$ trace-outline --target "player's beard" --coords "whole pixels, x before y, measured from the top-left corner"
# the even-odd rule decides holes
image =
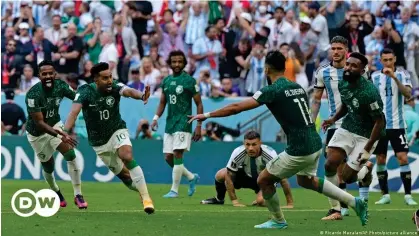
[[[344,80],[349,82],[353,82],[360,78],[361,76],[361,74],[360,73],[356,73],[349,71],[344,71],[343,78]]]
[[[269,86],[270,84],[271,86],[272,82],[269,76],[265,76],[267,77],[267,82]]]

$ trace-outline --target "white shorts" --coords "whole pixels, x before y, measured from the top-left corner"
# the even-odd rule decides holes
[[[127,145],[132,147],[129,134],[127,129],[119,129],[113,134],[107,143],[101,146],[92,147],[96,153],[103,162],[115,175],[119,174],[122,170],[124,165],[122,161],[119,157],[117,152],[120,147]]]
[[[40,136],[34,136],[28,133],[27,134],[27,138],[34,151],[40,162],[47,162],[52,157],[56,150],[59,145],[61,144],[62,140],[58,138],[46,133]],[[53,128],[57,130],[61,130],[62,131],[64,127],[63,123],[60,121],[54,125]]]
[[[165,133],[164,135],[163,144],[163,153],[168,154],[173,154],[173,150],[185,150],[189,151],[190,149],[191,144],[192,134],[187,132],[176,132],[172,134]]]
[[[267,163],[266,169],[269,173],[281,179],[287,179],[295,175],[310,176],[316,176],[318,167],[319,158],[322,152],[322,148],[320,150],[312,154],[305,156],[292,156],[288,154],[284,151]]]
[[[360,164],[358,160],[359,154],[363,152],[365,146],[369,139],[350,132],[342,128],[338,128],[335,132],[328,145],[329,148],[334,147],[343,149],[346,153],[347,157],[347,165],[356,171],[359,171],[361,168]],[[374,143],[370,153],[373,153],[377,145],[378,141]]]

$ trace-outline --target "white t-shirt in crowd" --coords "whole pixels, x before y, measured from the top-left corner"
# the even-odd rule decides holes
[[[323,52],[328,50],[330,48],[329,39],[328,27],[326,18],[323,15],[319,14],[312,20],[311,27],[314,31],[319,32],[320,32],[319,37],[319,43],[318,47],[319,51]]]
[[[150,86],[150,93],[153,94],[155,89],[157,86],[157,78],[161,75],[159,70],[153,68],[152,72],[144,76],[144,81],[142,82],[146,85],[144,86]]]
[[[99,56],[99,62],[107,62],[105,63],[113,62],[116,64],[112,71],[113,80],[114,79],[118,79],[117,69],[118,59],[118,52],[116,47],[114,43],[110,43],[112,44],[108,44],[103,47],[101,52]]]

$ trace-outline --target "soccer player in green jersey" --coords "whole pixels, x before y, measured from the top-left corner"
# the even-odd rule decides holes
[[[262,105],[266,105],[287,135],[287,146],[285,150],[275,158],[268,162],[265,169],[260,174],[257,181],[266,204],[273,217],[272,219],[262,224],[254,226],[257,228],[275,228],[280,229],[287,228],[288,225],[280,208],[279,200],[276,191],[275,183],[297,174],[297,181],[300,186],[316,191],[330,197],[346,203],[354,209],[360,217],[363,225],[367,224],[367,205],[363,199],[354,197],[328,181],[322,178],[316,177],[317,168],[322,146],[321,140],[319,134],[317,133],[308,108],[308,98],[306,93],[302,87],[298,84],[290,81],[284,77],[285,65],[286,58],[279,51],[270,51],[266,57],[265,64],[265,73],[267,76],[269,85],[256,92],[253,97],[240,102],[231,104],[213,112],[209,112],[204,114],[199,114],[191,118],[190,123],[194,120],[202,121],[210,117],[224,117],[240,113],[240,112],[256,108]]]
[[[122,119],[120,113],[119,108],[121,96],[132,98],[138,100],[143,100],[145,105],[150,95],[150,88],[147,86],[144,93],[138,91],[130,88],[112,79],[112,74],[107,63],[102,62],[92,66],[91,73],[95,82],[90,84],[83,85],[77,92],[69,115],[65,125],[66,130],[70,130],[74,125],[78,115],[82,109],[85,120],[89,143],[101,159],[116,176],[129,188],[140,193],[144,207],[144,211],[149,214],[154,213],[154,208],[153,203],[149,195],[142,169],[136,162],[133,157],[132,146],[126,124]]]
[[[26,124],[27,138],[35,153],[41,163],[43,170],[43,175],[50,188],[57,193],[60,199],[60,206],[64,208],[67,204],[55,180],[53,172],[54,170],[54,160],[53,155],[56,150],[59,151],[67,162],[68,170],[74,190],[74,201],[80,210],[88,207],[82,195],[81,188],[81,172],[73,147],[77,145],[77,142],[63,131],[63,125],[60,119],[59,110],[60,103],[64,97],[73,100],[75,97],[75,93],[68,84],[61,80],[55,78],[57,74],[51,61],[45,60],[38,65],[40,82],[36,84],[27,92],[25,100],[29,116]]]
[[[162,197],[169,198],[174,198],[178,197],[178,190],[182,175],[186,176],[189,181],[189,186],[188,195],[191,196],[195,193],[195,184],[199,181],[199,176],[187,170],[183,163],[183,155],[185,150],[189,151],[191,143],[191,139],[195,141],[199,141],[201,137],[201,123],[199,123],[195,129],[193,138],[192,135],[192,125],[188,123],[188,115],[192,115],[192,99],[195,103],[197,108],[197,114],[203,114],[203,107],[198,86],[195,79],[185,72],[183,70],[187,63],[186,57],[182,51],[171,51],[168,57],[168,64],[174,73],[163,80],[162,87],[163,91],[157,111],[152,123],[152,129],[156,130],[158,124],[157,121],[164,111],[167,103],[168,109],[168,113],[167,117],[163,145],[163,153],[165,154],[166,162],[173,168],[172,177],[172,186],[170,191]]]
[[[363,55],[354,51],[346,61],[342,80],[338,84],[342,105],[334,116],[324,122],[322,126],[326,128],[332,125],[341,118],[343,118],[341,127],[337,129],[328,145],[328,158],[324,168],[329,175],[329,178],[336,178],[336,170],[338,165],[347,157],[347,161],[342,171],[342,177],[345,182],[350,184],[360,179],[360,196],[367,201],[368,195],[368,190],[372,179],[371,172],[372,166],[370,162],[367,162],[374,151],[380,137],[384,136],[385,132],[385,117],[383,113],[383,104],[379,92],[376,88],[373,83],[362,76],[368,63],[367,58]],[[334,173],[334,175],[329,174]]]

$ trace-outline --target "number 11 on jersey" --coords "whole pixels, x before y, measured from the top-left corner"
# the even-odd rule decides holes
[[[308,106],[304,98],[299,98],[301,99],[296,98],[292,100],[299,105],[299,107],[304,120],[306,124],[306,125],[313,124],[313,121],[309,111]]]

